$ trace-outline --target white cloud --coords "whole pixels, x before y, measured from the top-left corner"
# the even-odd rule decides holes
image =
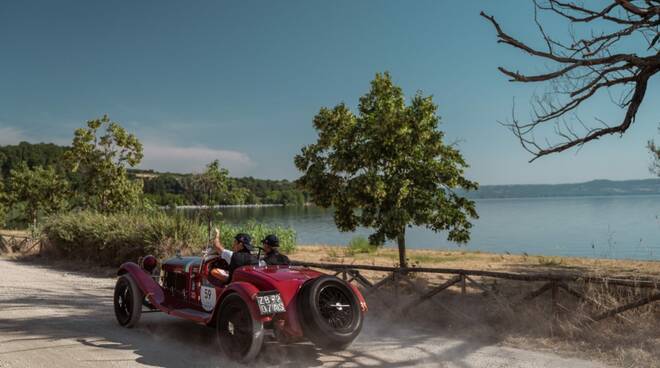
[[[0,126],[0,145],[15,145],[22,141],[26,141],[28,140],[25,136],[22,131],[12,127],[4,127]]]
[[[215,149],[200,146],[192,147],[180,147],[172,144],[159,142],[144,142],[144,157],[139,167],[145,169],[151,169],[159,171],[166,171],[183,173],[200,172],[204,170],[207,164],[217,159],[223,167],[229,170],[231,176],[245,176],[256,165],[247,154],[238,151]]]

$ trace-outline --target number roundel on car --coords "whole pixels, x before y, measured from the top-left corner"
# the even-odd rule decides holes
[[[201,302],[203,309],[209,312],[214,310],[216,302],[216,291],[214,287],[202,286],[200,290],[201,298]]]

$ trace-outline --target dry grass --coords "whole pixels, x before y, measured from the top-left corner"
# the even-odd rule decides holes
[[[625,312],[619,316],[596,323],[587,323],[589,316],[640,298],[649,291],[637,289],[576,284],[571,285],[594,301],[596,305],[578,299],[562,291],[559,296],[560,314],[554,319],[549,292],[529,302],[517,303],[522,297],[543,284],[476,278],[478,282],[496,291],[485,295],[480,289],[468,286],[467,293],[463,296],[458,287],[449,288],[428,301],[403,311],[378,306],[378,299],[391,304],[395,301],[401,307],[414,300],[417,294],[409,287],[401,283],[395,298],[393,286],[367,298],[372,309],[371,314],[386,323],[402,322],[402,313],[408,314],[403,320],[408,324],[417,324],[420,328],[436,330],[441,334],[463,337],[469,341],[479,340],[489,344],[503,344],[518,347],[552,351],[565,355],[597,360],[621,367],[660,367],[660,302]],[[660,262],[498,254],[459,250],[408,250],[410,263],[420,267],[436,267],[518,272],[575,273],[615,277],[660,278]],[[289,256],[294,260],[300,261],[393,266],[398,262],[397,250],[384,248],[371,253],[350,253],[343,247],[315,245],[300,246]],[[114,275],[114,269],[102,268],[86,263],[40,257],[24,257],[20,260],[42,266],[106,277]],[[447,280],[447,275],[413,275],[413,280],[419,289],[426,289]],[[364,271],[364,275],[374,282],[385,276],[383,272]]]
[[[411,265],[422,267],[435,267],[473,269],[498,271],[523,272],[575,273],[594,276],[605,275],[609,277],[634,278],[660,278],[660,261],[648,261],[605,259],[595,259],[571,257],[540,256],[501,254],[461,250],[440,250],[408,249],[407,255]],[[298,261],[395,266],[398,262],[398,253],[396,249],[390,248],[382,248],[372,253],[363,253],[351,254],[345,247],[318,245],[301,245],[289,256]]]
[[[566,356],[597,361],[620,367],[636,367],[645,368],[660,367],[660,303],[651,304],[596,323],[589,323],[589,316],[600,311],[637,299],[647,291],[624,288],[591,288],[585,285],[575,285],[585,294],[603,306],[595,307],[562,292],[559,299],[559,313],[555,320],[549,292],[531,301],[519,303],[523,295],[542,285],[507,281],[497,283],[497,292],[486,295],[477,289],[468,288],[466,294],[462,295],[459,288],[450,288],[423,303],[418,303],[416,292],[402,283],[397,293],[392,286],[369,297],[370,313],[385,324],[395,324],[405,320],[407,325],[417,325],[420,329],[435,330],[439,334],[487,344],[500,344],[520,348],[554,352]],[[429,282],[423,276],[414,279],[418,287],[423,287]],[[391,304],[385,307],[376,301]],[[481,279],[485,284],[490,281]]]
[[[407,315],[405,320],[425,328],[435,329],[441,334],[457,335],[468,340],[479,339],[487,342],[552,351],[565,355],[596,360],[622,367],[660,367],[660,303],[658,302],[625,312],[616,317],[592,324],[589,317],[609,309],[642,298],[649,290],[575,283],[570,285],[596,303],[587,302],[561,291],[559,295],[559,314],[555,320],[549,291],[532,301],[521,302],[522,297],[543,284],[482,278],[476,278],[478,282],[495,291],[487,294],[469,284],[465,295],[461,294],[459,287],[449,288],[428,301],[402,311],[418,294],[402,282],[396,294],[392,286],[369,299],[374,314],[385,319],[391,317],[392,323],[402,320],[402,313]],[[521,272],[572,273],[604,276],[658,278],[660,274],[660,262],[653,262],[536,256],[505,255],[463,251],[409,250],[409,260],[418,266],[475,269]],[[339,247],[321,246],[301,246],[291,257],[296,260],[305,261],[392,266],[399,260],[395,249],[383,249],[371,254],[349,254]],[[412,275],[417,288],[426,289],[447,280],[449,275]],[[384,277],[386,273],[364,271],[364,275],[374,281]],[[378,307],[377,299],[392,304],[396,300],[399,305],[394,307]]]
[[[0,229],[0,236],[15,237],[28,237],[30,234],[30,232],[26,230],[12,230]]]

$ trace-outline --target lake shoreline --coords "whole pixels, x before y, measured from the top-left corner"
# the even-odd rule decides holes
[[[405,249],[410,266],[419,267],[454,268],[528,273],[578,273],[582,275],[588,275],[627,278],[645,278],[660,279],[660,260],[640,260],[568,257],[541,255],[524,255],[486,252],[473,250]],[[349,264],[362,264],[382,266],[396,266],[398,262],[398,249],[390,247],[383,247],[371,253],[352,253],[347,246],[309,244],[298,244],[295,250],[288,256],[293,260],[304,262],[315,262]]]

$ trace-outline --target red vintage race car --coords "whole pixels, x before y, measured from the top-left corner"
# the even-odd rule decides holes
[[[223,284],[208,276],[211,268],[218,265],[219,258],[215,256],[191,257],[177,257],[166,260],[159,269],[157,259],[152,256],[145,256],[137,263],[125,262],[118,271],[119,278],[114,291],[114,307],[116,318],[121,326],[133,328],[139,321],[143,308],[162,312],[216,328],[220,348],[227,356],[239,361],[248,361],[256,357],[260,350],[265,337],[269,336],[286,343],[304,340],[309,340],[321,348],[336,350],[346,348],[359,334],[367,307],[365,300],[356,287],[336,277],[298,266],[244,266],[235,270],[229,283]]]

